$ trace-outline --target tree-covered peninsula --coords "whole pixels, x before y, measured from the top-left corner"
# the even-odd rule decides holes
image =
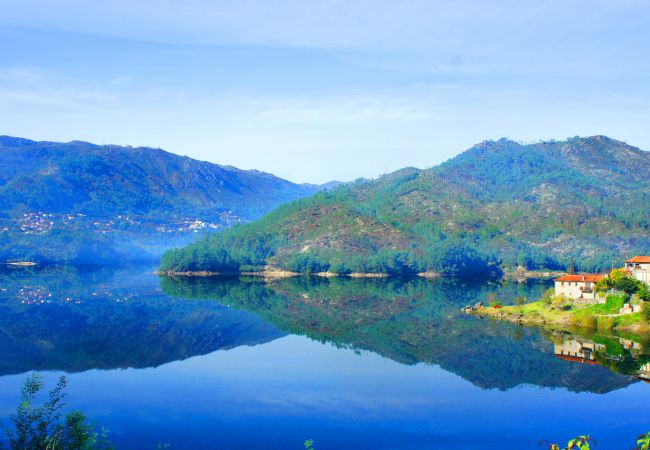
[[[433,272],[463,276],[498,271],[501,267],[518,265],[531,269],[566,269],[571,263],[576,270],[589,271],[602,270],[631,253],[643,254],[650,251],[649,218],[646,208],[650,201],[650,153],[603,136],[524,144],[504,139],[481,143],[439,166],[424,170],[408,168],[371,180],[348,185],[282,206],[258,221],[206,237],[184,248],[167,252],[162,259],[161,270],[169,272],[227,272],[260,271],[270,267],[302,273],[350,274],[356,272],[398,274]]]

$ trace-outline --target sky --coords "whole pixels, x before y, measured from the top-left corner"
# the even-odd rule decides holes
[[[603,134],[650,151],[650,3],[645,0],[496,0],[488,2],[481,0],[188,0],[173,2],[169,0],[0,0],[0,134],[52,141],[86,140],[94,143],[157,147],[206,161],[266,171],[300,183],[373,177],[407,166],[430,167],[448,159],[480,141],[505,137],[524,142]]]

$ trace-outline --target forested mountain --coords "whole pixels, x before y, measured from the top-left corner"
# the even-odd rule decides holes
[[[299,185],[263,172],[218,165],[168,153],[160,149],[97,145],[76,141],[67,143],[39,142],[0,135],[0,259],[66,260],[80,262],[96,262],[114,259],[159,256],[164,248],[188,242],[198,233],[257,219],[278,205],[312,194],[322,188],[314,185]]]
[[[233,215],[246,220],[255,219],[279,204],[305,196],[319,190],[318,186],[298,185],[266,173],[252,170],[248,171],[196,160],[166,152],[160,149],[113,146],[102,146],[76,141],[67,143],[39,142],[0,135],[0,203],[5,214],[41,211],[56,213],[79,213],[96,216],[111,216],[117,214],[151,215],[160,218],[181,218],[197,216],[209,221],[218,221],[224,212],[232,211]]]
[[[439,166],[425,170],[407,168],[367,182],[342,187],[282,206],[256,223],[236,227],[214,236],[209,236],[183,249],[168,252],[163,259],[162,269],[174,271],[200,270],[223,271],[251,270],[270,265],[301,272],[372,272],[409,273],[429,270],[466,275],[497,270],[499,266],[519,264],[531,268],[564,269],[572,259],[579,270],[602,270],[632,253],[650,253],[650,216],[646,212],[650,201],[650,153],[603,136],[596,136],[523,145],[506,139],[481,143]]]

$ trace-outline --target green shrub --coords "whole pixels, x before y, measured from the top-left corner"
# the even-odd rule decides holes
[[[555,289],[551,287],[551,288],[547,289],[542,296],[541,300],[542,304],[546,305],[550,305],[553,301],[555,297]]]
[[[582,315],[584,316],[574,317],[572,323],[575,327],[589,329],[596,329],[598,325],[598,322],[596,317],[592,315]]]
[[[644,320],[649,323],[650,323],[650,302],[646,301],[642,304],[641,311],[641,315]]]
[[[13,427],[7,430],[8,442],[11,450],[41,449],[54,450],[67,450],[76,449],[81,450],[108,449],[112,448],[106,440],[106,432],[97,433],[81,412],[77,411],[70,412],[61,419],[67,379],[62,376],[54,389],[50,391],[48,400],[39,406],[35,405],[38,395],[42,390],[44,385],[42,376],[34,374],[27,377],[21,389],[21,401],[16,413],[10,417]]]
[[[558,444],[549,444],[548,447],[549,450],[590,450],[591,448],[590,443],[593,442],[595,447],[595,441],[589,436],[578,436],[567,443],[566,447],[562,447]],[[543,440],[540,444],[543,442],[548,442]]]
[[[614,317],[598,317],[597,320],[597,326],[598,330],[601,330],[606,331],[610,330],[614,327],[616,320]]]
[[[639,298],[640,299],[647,302],[650,301],[650,289],[646,286],[648,285],[643,284],[643,286],[639,289],[637,293]]]
[[[650,448],[650,432],[648,432],[648,433],[640,435],[637,440],[637,446],[633,449],[636,450],[649,450]]]

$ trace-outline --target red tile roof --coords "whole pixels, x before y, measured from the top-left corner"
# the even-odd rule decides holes
[[[594,283],[604,279],[607,275],[599,274],[584,274],[580,275],[565,275],[555,280],[556,281],[565,282],[563,281],[576,282],[590,282]]]
[[[650,263],[650,256],[636,256],[632,258],[627,260],[626,263]]]
[[[558,358],[568,361],[574,362],[578,362],[584,364],[598,365],[597,361],[589,360],[584,358],[567,356],[563,355],[554,355]]]

